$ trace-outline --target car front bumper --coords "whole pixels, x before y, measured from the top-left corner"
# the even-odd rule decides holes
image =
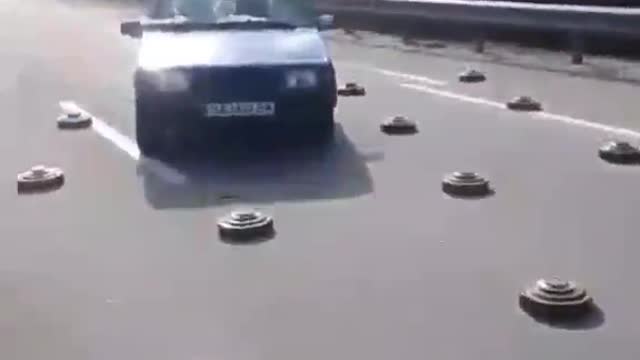
[[[267,97],[252,99],[250,101],[266,101],[275,103],[275,113],[271,116],[234,116],[206,117],[206,103],[189,97],[164,94],[152,96],[142,96],[137,98],[137,105],[153,123],[153,127],[176,139],[202,144],[221,143],[262,143],[266,141],[299,138],[303,135],[313,135],[315,129],[333,122],[333,116],[334,106],[331,97],[319,92],[306,92],[272,98]]]
[[[317,125],[325,125],[329,122],[333,123],[333,111],[337,102],[337,98],[334,69],[331,64],[311,66],[271,66],[231,67],[227,68],[211,67],[166,70],[159,73],[136,71],[135,84],[137,115],[144,115],[145,126],[168,131],[184,138],[204,138],[208,140],[243,137],[258,138],[270,138],[280,134],[287,134],[291,131],[312,130]],[[207,104],[253,103],[268,102],[276,104],[273,115],[261,116],[255,115],[245,116],[207,116]],[[315,87],[291,89],[287,88],[286,73],[296,70],[314,71],[317,75],[317,83]],[[178,84],[169,90],[167,84]]]

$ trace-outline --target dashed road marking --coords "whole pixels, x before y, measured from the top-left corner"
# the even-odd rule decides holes
[[[440,80],[425,76],[410,73],[406,73],[374,66],[362,63],[355,63],[351,62],[337,61],[337,66],[343,66],[360,69],[373,72],[387,76],[397,78],[406,81],[410,81],[428,84],[434,86],[442,86],[447,85],[447,81]]]
[[[606,125],[588,120],[576,118],[570,116],[550,113],[546,112],[532,112],[527,114],[535,118],[555,121],[564,123],[569,125],[574,126],[592,129],[619,136],[624,136],[636,139],[640,139],[640,132],[624,128]],[[455,100],[504,110],[508,110],[505,104],[484,98],[470,96],[449,91],[416,84],[404,83],[400,86],[422,92]]]
[[[419,75],[412,74],[399,72],[385,69],[377,68],[370,68],[379,73],[387,76],[400,78],[400,79],[412,81],[424,83],[436,86],[443,86],[448,83],[445,81],[435,79]]]
[[[167,182],[174,184],[183,184],[187,182],[187,177],[172,167],[160,161],[154,159],[142,158],[139,148],[135,142],[105,122],[89,112],[83,109],[74,102],[70,101],[60,101],[59,105],[63,112],[79,112],[85,114],[91,115],[93,119],[92,128],[98,135],[107,140],[119,149],[127,154],[131,158],[136,161],[141,161],[146,170],[152,172]]]

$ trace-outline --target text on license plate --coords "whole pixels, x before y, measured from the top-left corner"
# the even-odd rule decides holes
[[[220,117],[243,116],[271,116],[275,114],[275,102],[234,102],[232,103],[210,103],[206,105],[205,113],[207,117]]]

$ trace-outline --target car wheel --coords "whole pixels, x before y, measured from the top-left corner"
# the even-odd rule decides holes
[[[327,144],[332,142],[334,138],[335,127],[334,112],[333,107],[321,112],[316,121],[311,135],[316,142],[323,144]]]
[[[141,154],[151,158],[161,156],[163,153],[163,141],[159,119],[157,119],[160,115],[148,102],[138,97],[136,99],[136,140]]]

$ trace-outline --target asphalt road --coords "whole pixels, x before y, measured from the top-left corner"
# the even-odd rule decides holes
[[[292,154],[241,159],[230,163],[203,164],[177,169],[139,158],[134,142],[131,75],[135,62],[136,42],[118,35],[118,20],[135,12],[112,6],[43,0],[5,0],[0,8],[0,80],[0,99],[4,128],[0,136],[2,226],[0,230],[0,358],[10,360],[123,360],[456,359],[637,359],[640,324],[635,317],[640,297],[638,251],[639,168],[607,165],[596,156],[598,146],[607,139],[640,140],[637,97],[640,66],[620,60],[588,57],[584,66],[571,66],[566,55],[489,44],[486,54],[473,54],[468,45],[447,43],[445,48],[407,45],[396,39],[372,34],[327,33],[341,81],[357,81],[367,87],[367,97],[339,99],[337,145],[323,152],[299,150]],[[537,323],[518,309],[517,296],[522,287],[539,277],[556,276],[578,280],[588,288],[603,313],[570,330]],[[246,206],[257,207],[274,216],[277,234],[271,241],[250,245],[232,245],[218,240],[216,219],[232,209]],[[456,170],[477,171],[489,178],[497,193],[490,198],[470,201],[448,198],[439,189],[443,174]],[[17,196],[15,174],[39,163],[63,168],[68,180],[63,188],[50,194]],[[63,133],[54,126],[61,100],[73,101],[99,118],[93,129]],[[420,133],[406,137],[390,137],[378,132],[379,122],[397,113],[418,121]],[[510,112],[500,106],[503,102],[523,93],[542,101],[545,112],[537,115]],[[457,74],[468,65],[486,72],[489,81],[473,85],[457,83]]]

